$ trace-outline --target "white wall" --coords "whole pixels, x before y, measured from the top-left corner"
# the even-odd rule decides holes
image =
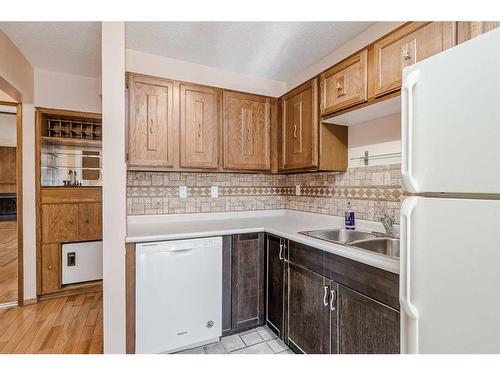
[[[17,124],[16,115],[14,111],[14,114],[10,114],[0,113],[0,146],[15,147],[17,146]],[[1,111],[1,105],[0,108]]]
[[[101,85],[100,79],[96,78],[67,74],[35,69],[35,106],[42,107],[89,112],[101,113],[100,85]]]
[[[395,114],[348,127],[348,147],[349,167],[364,166],[364,160],[350,160],[354,158],[364,157],[365,151],[369,151],[369,155],[375,155],[391,153],[401,153],[401,121],[400,114]],[[369,160],[369,165],[380,165],[397,163],[401,163],[401,156],[387,158]]]
[[[102,81],[103,103],[102,108],[103,122],[103,269],[104,299],[103,297],[104,353],[125,353],[125,253],[126,219],[126,174],[125,151],[125,32],[124,22],[102,22]]]
[[[234,72],[166,57],[151,54],[129,49],[126,49],[126,70],[133,72],[190,82],[223,88],[276,97],[282,95],[285,91],[286,86],[285,82],[273,80],[251,75]]]
[[[292,89],[330,67],[364,47],[370,44],[379,38],[403,24],[405,22],[377,22],[349,41],[314,64],[313,64],[299,74],[295,75],[292,80],[288,81],[286,84],[286,92]]]

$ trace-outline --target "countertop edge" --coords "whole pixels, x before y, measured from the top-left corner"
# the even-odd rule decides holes
[[[388,258],[349,247],[340,244],[336,244],[311,238],[298,234],[291,234],[264,227],[246,227],[239,228],[216,230],[211,231],[147,236],[126,236],[126,243],[155,242],[159,241],[178,240],[205,237],[209,237],[256,232],[263,232],[287,239],[331,253],[396,274],[399,274],[399,259]]]

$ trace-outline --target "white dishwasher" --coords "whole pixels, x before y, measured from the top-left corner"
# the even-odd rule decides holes
[[[172,352],[216,341],[222,334],[222,237],[195,239],[136,244],[136,353],[151,353]]]

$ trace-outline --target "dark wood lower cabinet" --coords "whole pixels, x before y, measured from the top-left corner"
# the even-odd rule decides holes
[[[299,266],[289,263],[288,268],[288,291],[287,342],[294,350],[309,354],[329,354],[331,345],[330,322],[329,291],[330,281],[324,277]]]
[[[232,235],[231,254],[231,323],[232,332],[236,332],[241,330],[256,327],[265,324],[265,254],[264,233],[250,233],[248,234]]]
[[[284,338],[284,279],[285,275],[284,270],[284,251],[286,250],[287,240],[269,235],[268,234],[267,239],[267,305],[266,303],[267,310],[267,324],[280,338]]]
[[[338,288],[338,329],[339,351],[342,354],[395,354],[400,353],[400,315],[398,311],[380,303],[374,300],[340,285]]]

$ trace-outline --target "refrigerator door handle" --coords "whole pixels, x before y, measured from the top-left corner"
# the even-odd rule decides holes
[[[417,183],[412,174],[413,125],[413,90],[419,79],[420,72],[418,69],[409,73],[403,83],[402,90],[402,106],[401,110],[402,116],[402,161],[401,168],[403,184],[407,192],[418,193]]]
[[[418,353],[418,323],[419,315],[416,306],[412,304],[411,297],[411,215],[417,203],[417,197],[410,197],[405,199],[401,208],[401,230],[400,273],[400,295],[399,297],[402,310],[401,345],[401,353]]]

